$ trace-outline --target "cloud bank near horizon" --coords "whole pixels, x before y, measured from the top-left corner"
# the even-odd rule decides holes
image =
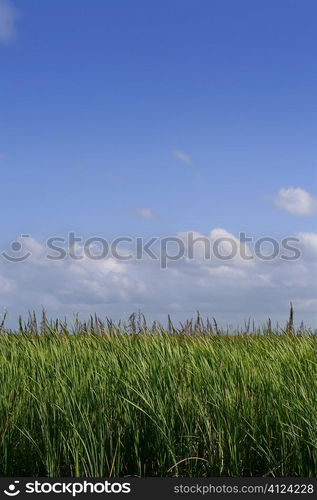
[[[83,316],[93,313],[119,318],[139,309],[151,318],[161,320],[169,313],[176,318],[183,319],[194,314],[196,310],[217,318],[223,323],[237,324],[250,317],[260,322],[269,316],[276,319],[286,318],[290,301],[293,302],[297,316],[310,326],[316,327],[317,293],[316,287],[317,267],[317,233],[299,233],[301,256],[296,262],[277,259],[273,261],[246,261],[236,258],[229,261],[205,260],[202,252],[197,252],[192,260],[184,258],[170,263],[166,270],[161,270],[157,262],[149,259],[125,261],[119,261],[111,257],[103,260],[91,260],[87,258],[80,260],[69,259],[54,261],[46,259],[46,249],[44,245],[30,238],[24,247],[32,252],[30,259],[21,263],[13,263],[0,259],[0,301],[3,311],[7,309],[12,320],[29,310],[45,307],[49,315],[61,317],[65,315],[70,317],[77,312]],[[236,238],[223,229],[210,231],[208,237],[212,240],[219,235]],[[204,237],[199,233],[195,233],[195,237]],[[186,233],[178,233],[179,238]]]

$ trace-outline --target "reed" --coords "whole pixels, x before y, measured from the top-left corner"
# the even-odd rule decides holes
[[[17,332],[2,330],[0,338],[0,475],[87,476],[91,477],[135,475],[146,476],[264,476],[317,476],[317,337],[310,331],[296,332],[293,327],[291,335],[265,328],[250,334],[224,335],[213,322],[206,323],[199,315],[199,321],[186,323],[178,328],[169,321],[169,333],[156,324],[147,328],[144,317],[132,317],[127,324],[101,321],[94,316],[86,324],[78,321],[73,330],[62,321],[49,322],[45,316],[38,323],[32,314],[27,323],[21,321]]]

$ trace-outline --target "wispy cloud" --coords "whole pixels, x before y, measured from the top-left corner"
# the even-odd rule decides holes
[[[16,8],[12,4],[9,0],[0,0],[0,43],[8,44],[15,39],[16,33],[16,23],[18,16],[18,12]]]
[[[191,162],[191,156],[186,153],[182,151],[178,150],[173,150],[172,152],[172,156],[177,159],[185,163],[190,164]]]
[[[147,208],[142,208],[132,212],[133,215],[138,218],[145,219],[153,219],[157,218],[157,216],[151,209]]]
[[[317,198],[313,196],[309,193],[303,189],[299,187],[290,187],[286,188],[281,188],[275,198],[275,203],[276,207],[280,209],[288,212],[294,215],[305,216],[311,216],[317,214]]]

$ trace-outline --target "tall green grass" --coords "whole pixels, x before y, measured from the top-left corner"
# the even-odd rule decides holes
[[[72,335],[52,332],[40,335],[3,333],[0,337],[0,475],[103,476],[139,475],[144,476],[240,476],[244,475],[317,476],[317,337],[310,335],[225,336],[221,335],[172,335],[160,332],[155,335],[83,334]]]

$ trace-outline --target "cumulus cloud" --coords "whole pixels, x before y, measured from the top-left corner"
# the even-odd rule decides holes
[[[18,16],[18,12],[16,8],[12,4],[9,0],[0,0],[0,42],[7,44],[14,40],[16,33],[16,23]]]
[[[172,156],[177,159],[183,162],[188,164],[191,163],[191,156],[186,153],[182,151],[178,150],[173,150],[172,152]]]
[[[28,237],[24,243],[25,249],[32,252],[32,256],[24,262],[12,263],[0,258],[0,303],[3,309],[8,309],[11,318],[15,319],[19,313],[24,314],[30,309],[40,310],[42,305],[51,316],[71,316],[78,311],[84,317],[93,312],[103,316],[108,315],[118,319],[140,309],[153,319],[164,320],[169,312],[175,319],[183,319],[199,309],[203,315],[215,316],[221,323],[242,324],[245,318],[254,317],[259,323],[269,316],[273,319],[284,320],[288,315],[289,301],[293,302],[298,320],[302,319],[310,325],[317,326],[316,310],[317,292],[316,286],[317,270],[317,234],[301,233],[298,237],[302,256],[297,261],[288,261],[277,258],[273,261],[243,261],[239,257],[228,261],[213,259],[205,261],[202,248],[193,258],[170,261],[167,269],[161,270],[158,261],[149,259],[120,261],[111,257],[101,260],[92,260],[84,256],[80,259],[50,260],[46,258],[47,252],[46,246]],[[223,229],[215,229],[205,236],[197,232],[196,237],[205,237],[213,241],[220,236],[230,237],[239,244],[239,240]],[[80,256],[82,248],[78,244],[76,253]]]
[[[151,209],[147,208],[142,208],[134,211],[132,213],[135,217],[143,219],[153,219],[157,218],[157,216]]]
[[[275,203],[276,207],[280,209],[288,212],[294,215],[305,216],[311,216],[317,214],[317,198],[313,196],[309,193],[303,189],[299,187],[290,187],[286,188],[281,188],[275,198]]]
[[[241,266],[242,268],[246,266],[254,265],[253,261],[243,256],[247,257],[251,255],[250,250],[246,244],[241,241],[231,233],[222,228],[215,228],[206,235],[194,231],[190,233],[186,232],[180,232],[177,234],[184,242],[188,251],[189,255],[194,255],[196,264],[200,265],[202,260],[206,260],[206,251],[213,249],[213,253],[218,256],[225,261],[230,263],[230,266]],[[219,265],[219,260],[213,259],[215,260],[209,259],[209,265],[214,266]],[[189,233],[193,236],[188,237]]]
[[[302,243],[302,252],[304,260],[314,262],[316,258],[317,252],[317,234],[315,233],[299,233],[298,236],[300,239]]]

